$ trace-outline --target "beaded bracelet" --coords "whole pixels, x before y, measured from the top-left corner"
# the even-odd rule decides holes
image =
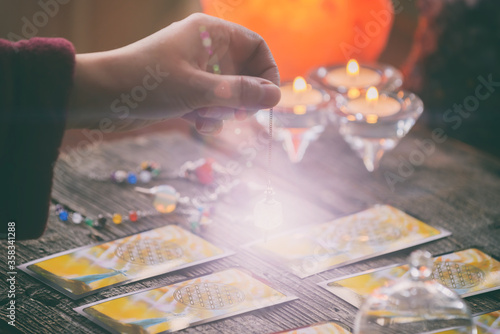
[[[159,164],[155,162],[143,161],[139,167],[136,171],[132,171],[116,170],[109,173],[103,173],[99,174],[94,172],[90,173],[88,176],[91,180],[100,181],[111,181],[115,183],[127,183],[133,185],[140,183],[149,183],[153,179],[159,176],[161,170]]]
[[[166,173],[162,172],[163,176],[162,179],[169,179],[182,178],[205,185],[213,184],[217,177],[228,174],[222,166],[210,158],[205,159],[203,158],[195,161],[187,161],[181,166],[177,172]],[[161,169],[159,164],[155,162],[143,161],[137,171],[132,171],[116,170],[109,173],[100,173],[92,172],[87,176],[92,180],[104,182],[109,181],[120,184],[127,183],[131,185],[135,185],[139,183],[144,184],[150,183],[154,179],[159,178]]]
[[[72,210],[60,204],[54,205],[54,210],[60,221],[65,222],[70,221],[76,225],[82,224],[95,229],[100,230],[104,229],[109,218],[110,220],[117,225],[128,222],[138,222],[141,218],[158,216],[163,214],[153,210],[146,211],[132,210],[126,215],[115,213],[111,215],[106,215],[100,214],[95,218],[91,218],[80,213]],[[214,214],[213,206],[205,207],[200,206],[195,210],[188,211],[188,221],[190,230],[194,233],[198,233],[203,228],[208,226],[212,223],[212,219],[210,217]]]
[[[209,204],[218,199],[220,195],[228,193],[241,182],[238,180],[234,180],[225,185],[219,185],[210,193],[203,197],[199,196],[194,198],[182,197],[172,186],[166,185],[157,186],[149,189],[145,188],[136,187],[135,190],[141,193],[154,196],[153,203],[155,210],[131,210],[126,214],[117,213],[109,214],[99,214],[96,218],[92,218],[81,213],[70,209],[58,203],[54,206],[54,210],[60,221],[66,222],[69,221],[77,225],[83,223],[90,227],[98,229],[104,229],[109,218],[116,225],[128,222],[137,222],[140,218],[157,216],[174,212],[189,216],[189,221],[190,227],[193,232],[197,232],[200,227],[207,226],[212,222],[210,218],[214,212],[214,207]],[[183,209],[178,209],[178,204],[185,205]]]

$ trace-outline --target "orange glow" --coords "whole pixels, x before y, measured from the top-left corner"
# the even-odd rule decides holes
[[[347,74],[351,76],[358,76],[360,70],[359,65],[357,61],[353,59],[352,59],[347,63],[346,70]]]
[[[394,14],[394,9],[391,0],[278,0],[271,1],[265,0],[201,0],[205,13],[240,24],[246,27],[262,36],[271,50],[279,68],[282,81],[292,80],[296,76],[308,72],[311,68],[338,63],[344,63],[354,56],[360,63],[370,63],[376,61],[384,49],[391,30]],[[376,34],[368,29],[377,28]]]

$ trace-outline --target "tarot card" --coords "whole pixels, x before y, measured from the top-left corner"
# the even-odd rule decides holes
[[[476,325],[478,333],[476,334],[500,334],[500,310],[496,310],[498,311],[491,312],[474,317],[474,322]]]
[[[433,277],[434,279],[458,293],[462,297],[467,297],[495,290],[500,289],[500,262],[477,249],[469,249],[440,256],[434,258]],[[324,282],[317,283],[322,287],[331,292],[355,306],[359,308],[366,297],[380,288],[389,286],[395,282],[398,278],[407,277],[409,269],[408,265],[393,265],[387,267],[371,270]]]
[[[451,233],[445,230],[432,227],[416,219],[393,207],[386,205],[377,205],[367,210],[326,223],[317,225],[286,233],[264,240],[258,241],[246,246],[271,257],[283,264],[297,276],[304,278],[332,268],[338,267],[414,246],[449,236]]]
[[[75,310],[99,325],[114,333],[168,333],[262,308],[286,302],[297,298],[285,294],[276,290],[263,281],[239,269],[232,268],[223,271],[163,287],[150,289],[112,298],[76,308]]]
[[[76,299],[92,294],[99,290],[136,281],[229,256],[234,253],[219,247],[175,225],[167,225],[167,226],[151,230],[120,239],[95,245],[90,245],[60,253],[21,265],[19,268],[38,279],[70,297]]]
[[[331,322],[325,322],[316,324],[309,326],[299,328],[288,331],[283,331],[274,334],[352,334],[348,327],[342,324],[333,321]]]

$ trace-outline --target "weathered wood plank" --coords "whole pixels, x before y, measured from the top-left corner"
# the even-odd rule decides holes
[[[500,161],[451,139],[434,147],[436,151],[393,189],[386,183],[384,172],[397,172],[400,159],[407,159],[416,146],[414,140],[431,139],[429,131],[417,129],[383,160],[380,173],[371,176],[333,129],[329,130],[310,147],[302,163],[291,166],[278,143],[274,145],[273,178],[277,192],[285,207],[286,229],[322,222],[366,208],[376,203],[389,203],[435,226],[447,228],[454,233],[452,237],[421,246],[436,254],[479,245],[493,256],[500,257]],[[301,300],[185,330],[184,333],[267,333],[330,319],[337,319],[349,325],[353,323],[355,308],[315,285],[320,281],[404,260],[411,250],[407,250],[318,274],[302,280],[270,261],[239,246],[261,236],[249,219],[256,196],[244,203],[234,195],[221,199],[217,204],[215,222],[203,235],[206,239],[237,251],[236,255],[221,260],[104,291],[75,302],[23,273],[17,274],[17,328],[23,333],[102,333],[101,329],[74,312],[72,307],[148,287],[163,285],[235,266],[241,266],[267,279],[281,289],[296,294]],[[69,164],[63,160],[57,164],[53,197],[73,209],[94,216],[102,212],[126,212],[131,209],[152,208],[150,199],[133,191],[132,187],[92,181],[84,175],[92,170],[134,169],[141,160],[158,160],[166,169],[175,169],[185,161],[210,156],[226,166],[231,161],[242,168],[239,177],[264,183],[266,153],[265,136],[257,129],[240,129],[239,135],[234,134],[235,126],[230,125],[219,139],[204,144],[179,135],[158,135],[124,140],[102,145],[89,153]],[[69,226],[52,216],[46,234],[40,240],[17,243],[17,262],[21,263],[93,242],[85,226]],[[170,223],[183,223],[182,215],[144,218],[140,223],[111,226],[100,232],[106,241]],[[466,299],[475,312],[500,307],[500,292],[494,292]],[[164,180],[175,187],[183,194],[192,194],[197,185],[181,180]],[[0,299],[0,318],[6,320],[5,294]],[[3,279],[0,285],[2,293],[8,287]],[[6,252],[6,244],[1,243],[0,252]],[[6,272],[2,262],[0,270]]]

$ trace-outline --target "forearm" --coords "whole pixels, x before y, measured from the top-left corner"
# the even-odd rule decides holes
[[[82,54],[76,55],[75,65],[74,82],[73,89],[70,96],[68,107],[68,115],[66,128],[70,129],[81,128],[97,128],[99,125],[99,121],[109,113],[110,105],[117,90],[115,86],[114,80],[117,80],[112,73],[112,69],[114,65],[114,59],[113,52],[98,52],[100,53]]]

